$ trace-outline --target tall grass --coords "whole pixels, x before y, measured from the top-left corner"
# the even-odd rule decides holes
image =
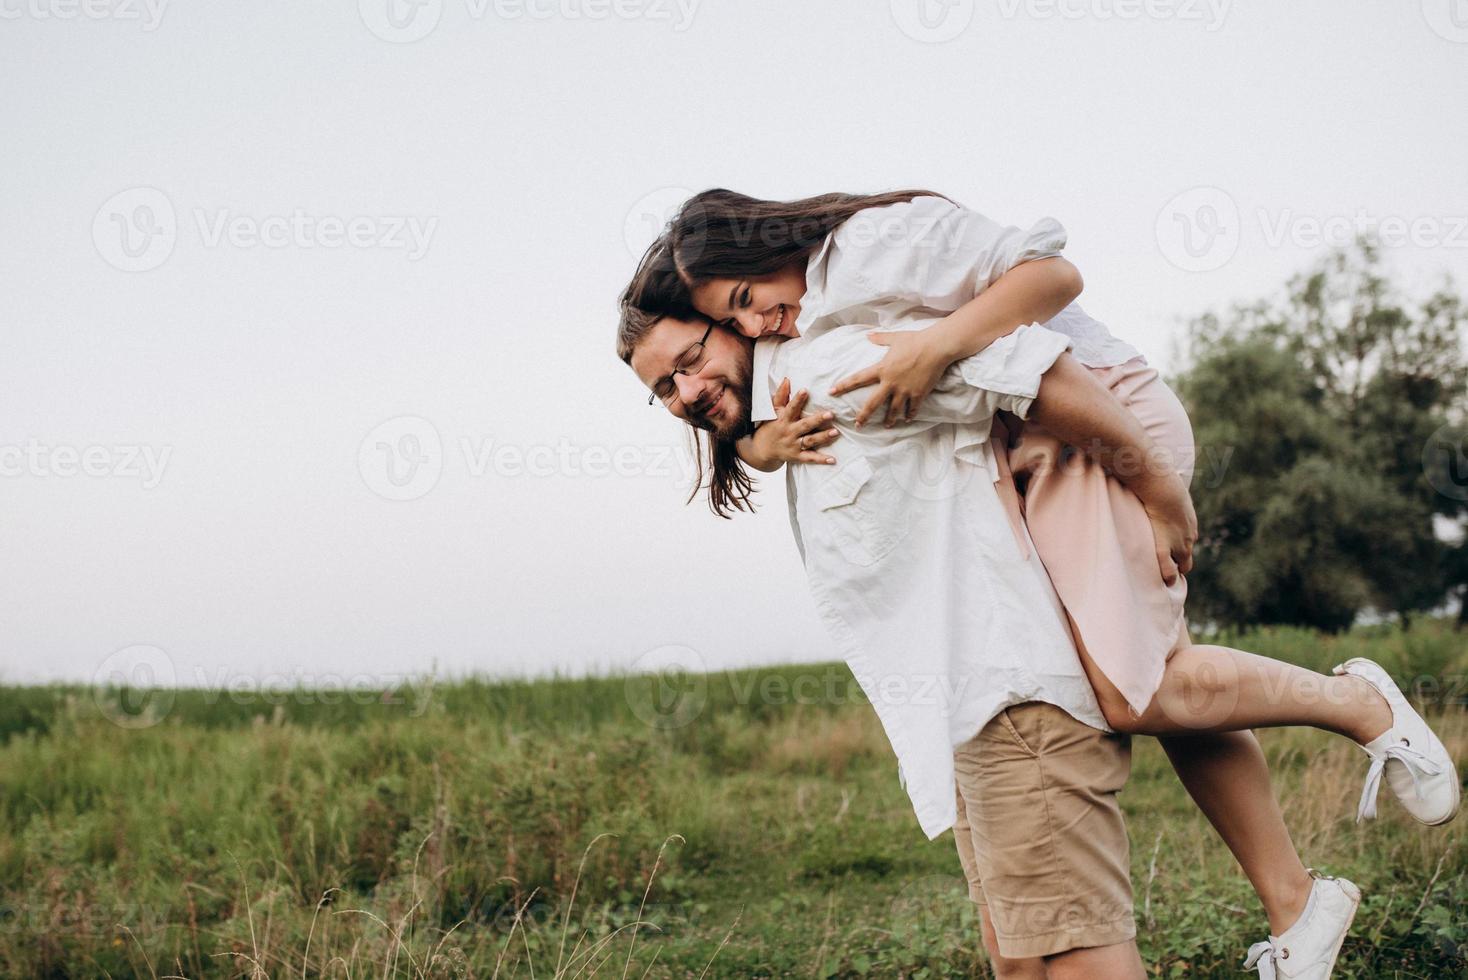
[[[321,692],[97,691],[76,687],[0,688],[0,976],[403,977],[987,976],[950,837],[928,843],[917,829],[880,729],[843,666],[820,665],[713,675],[408,685],[369,696],[321,698]],[[1261,732],[1296,841],[1309,863],[1356,879],[1367,894],[1339,976],[1461,976],[1468,936],[1466,822],[1421,829],[1383,799],[1383,819],[1359,828],[1352,822],[1366,760],[1355,747],[1317,732]],[[1158,977],[1234,976],[1245,947],[1268,932],[1252,893],[1149,739],[1139,739],[1126,806],[1143,951]],[[1468,665],[1465,637],[1432,622],[1408,632],[1383,628],[1330,637],[1282,629],[1229,638],[1238,645],[1321,669],[1354,655],[1374,656],[1424,697],[1458,758],[1468,749],[1468,720],[1458,702]]]

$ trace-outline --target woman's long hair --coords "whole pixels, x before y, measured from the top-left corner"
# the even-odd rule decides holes
[[[617,355],[629,365],[633,349],[658,321],[667,315],[682,319],[705,319],[694,309],[689,289],[714,277],[767,276],[809,256],[831,232],[862,210],[907,202],[922,196],[944,197],[931,191],[914,189],[867,195],[833,193],[787,202],[762,200],[725,189],[709,189],[687,200],[672,220],[663,236],[648,249],[621,300],[621,318],[617,341]],[[711,511],[727,519],[735,510],[752,511],[753,479],[738,456],[735,443],[694,428],[692,437],[698,477],[688,499],[707,486]]]
[[[862,210],[907,202],[922,196],[943,197],[928,190],[907,190],[865,195],[833,193],[786,202],[762,200],[725,189],[711,189],[691,197],[673,218],[667,234],[673,263],[684,284],[692,288],[715,278],[759,277],[774,274],[795,262],[805,260],[831,232]]]
[[[658,321],[666,317],[703,322],[708,320],[693,308],[687,289],[674,268],[666,239],[659,239],[646,252],[633,279],[621,297],[619,325],[616,346],[617,356],[630,366],[633,352]],[[697,478],[687,499],[691,502],[701,489],[707,488],[709,505],[714,514],[727,519],[732,517],[732,511],[754,511],[751,496],[755,488],[750,474],[738,456],[735,441],[721,439],[706,431],[689,426]]]

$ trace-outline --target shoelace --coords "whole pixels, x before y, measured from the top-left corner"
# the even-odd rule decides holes
[[[1387,761],[1394,758],[1401,762],[1411,776],[1418,799],[1423,798],[1421,781],[1423,777],[1437,775],[1443,771],[1441,765],[1429,759],[1418,750],[1398,743],[1390,745],[1378,755],[1371,753],[1372,759],[1358,809],[1357,824],[1364,819],[1376,818],[1377,812],[1377,797]]]
[[[1249,948],[1247,957],[1243,965],[1243,969],[1248,970],[1257,967],[1260,980],[1276,980],[1275,959],[1273,952],[1273,944],[1269,941],[1262,941],[1254,944]]]

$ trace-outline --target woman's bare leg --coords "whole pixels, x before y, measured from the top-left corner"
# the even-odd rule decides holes
[[[1186,790],[1236,858],[1266,910],[1272,935],[1280,935],[1298,920],[1314,884],[1294,846],[1272,788],[1266,758],[1253,732],[1227,732],[1190,736],[1166,736],[1158,739]]]
[[[1328,705],[1326,711],[1313,715],[1324,729],[1366,742],[1390,726],[1390,709],[1370,685],[1332,683],[1359,679],[1322,675],[1281,662],[1225,648],[1193,645],[1185,629],[1179,639],[1179,650],[1170,657],[1159,694],[1140,717],[1132,713],[1124,698],[1091,658],[1076,630],[1076,646],[1108,721],[1121,730],[1156,735],[1185,788],[1237,860],[1264,905],[1273,935],[1280,935],[1299,919],[1313,884],[1289,834],[1271,784],[1267,761],[1253,731],[1206,728],[1253,719],[1256,726],[1303,723],[1264,720]],[[1157,715],[1173,721],[1174,731],[1150,731]],[[1375,699],[1385,718],[1373,719],[1368,700]],[[1220,655],[1194,655],[1191,651],[1220,651]],[[1184,721],[1178,734],[1175,715]],[[1280,692],[1295,691],[1293,700]],[[1245,684],[1229,682],[1247,676]],[[1346,704],[1330,704],[1331,697]]]
[[[1077,639],[1081,660],[1109,724],[1121,732],[1159,736],[1240,731],[1262,727],[1307,726],[1342,735],[1364,745],[1388,730],[1393,722],[1391,710],[1382,696],[1366,681],[1356,676],[1324,675],[1292,664],[1222,646],[1188,644],[1170,655],[1160,686],[1144,712],[1138,716]]]

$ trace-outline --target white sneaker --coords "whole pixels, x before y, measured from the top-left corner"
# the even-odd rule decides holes
[[[1385,670],[1371,660],[1355,658],[1333,668],[1336,675],[1354,675],[1367,681],[1384,697],[1392,711],[1393,723],[1389,730],[1362,747],[1372,760],[1358,810],[1357,822],[1377,816],[1376,800],[1383,774],[1389,787],[1413,817],[1427,825],[1441,825],[1451,820],[1459,810],[1461,789],[1458,773],[1444,745],[1407,701]]]
[[[1321,875],[1311,869],[1310,874],[1315,880],[1306,905],[1298,920],[1283,935],[1251,945],[1244,966],[1246,970],[1257,967],[1260,980],[1329,980],[1336,960],[1361,898],[1360,890],[1348,880]]]

